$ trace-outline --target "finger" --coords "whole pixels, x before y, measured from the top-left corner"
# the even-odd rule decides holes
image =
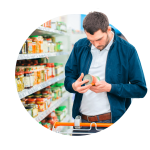
[[[90,85],[92,84],[88,85],[78,88],[79,90],[80,91],[88,89],[93,85]]]
[[[85,93],[90,89],[85,89],[87,90],[80,91],[80,93]]]
[[[79,83],[80,86],[90,81],[87,79]]]
[[[101,85],[102,84],[100,80],[99,82],[97,82],[96,81],[95,86]]]
[[[82,81],[82,79],[84,76],[84,74],[82,72],[80,76],[77,80],[78,81]]]
[[[91,89],[89,90],[93,90],[91,91],[96,90],[99,88],[94,86],[93,86],[89,88]]]

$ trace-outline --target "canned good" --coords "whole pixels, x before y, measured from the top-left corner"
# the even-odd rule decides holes
[[[97,76],[93,76],[89,74],[88,74],[84,76],[83,81],[85,80],[89,80],[90,81],[84,84],[87,85],[92,84],[92,86],[94,86],[96,82],[100,81],[100,78]]]

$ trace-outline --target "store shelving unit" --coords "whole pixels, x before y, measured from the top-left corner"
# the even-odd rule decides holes
[[[53,111],[65,101],[68,100],[69,96],[69,94],[67,91],[64,95],[63,93],[63,97],[57,100],[53,101],[52,102],[51,106],[49,107],[51,108],[49,108],[43,112],[39,112],[38,116],[34,119],[39,122],[42,120],[49,114]]]
[[[17,60],[30,59],[38,58],[51,57],[55,56],[68,55],[71,53],[69,52],[54,52],[52,53],[45,53],[31,54],[19,54],[19,55]]]
[[[34,86],[30,89],[24,89],[23,91],[19,92],[18,92],[20,99],[21,99],[27,96],[40,90],[50,85],[63,79],[64,79],[65,75],[63,74],[60,75],[55,77],[48,80],[44,82]]]
[[[46,53],[30,54],[19,54],[17,59],[20,60],[28,59],[43,58],[48,58],[48,62],[60,62],[65,64],[70,54],[71,49],[70,36],[68,33],[52,29],[53,28],[48,28],[41,26],[37,28],[31,35],[37,35],[47,37],[55,37],[56,42],[57,41],[61,41],[63,42],[64,50],[61,52]],[[66,92],[65,92],[61,98],[55,101],[52,101],[50,108],[49,108],[43,112],[39,112],[38,116],[35,118],[34,118],[38,123],[54,110],[61,105],[66,105],[66,106],[68,109],[68,113],[64,119],[63,118],[62,122],[67,122],[71,121],[72,117],[72,105],[70,93]],[[60,75],[50,79],[40,84],[36,85],[30,89],[26,89],[20,92],[18,92],[19,96],[20,100],[21,99],[42,89],[56,82],[63,82],[65,77],[65,73],[61,74]],[[59,131],[63,129],[64,131],[64,128],[62,127],[58,127],[58,129]]]

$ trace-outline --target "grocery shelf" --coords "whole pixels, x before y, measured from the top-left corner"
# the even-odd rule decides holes
[[[35,93],[35,92],[40,90],[52,84],[61,80],[65,78],[65,74],[60,74],[59,76],[52,78],[40,84],[34,86],[30,89],[24,89],[23,91],[19,92],[18,91],[19,97],[21,99],[33,93]]]
[[[71,52],[66,52],[62,51],[64,52],[58,52],[48,53],[44,53],[30,54],[19,54],[17,60],[30,59],[39,58],[50,57],[64,55],[69,55],[70,53]]]
[[[68,91],[67,93],[66,91],[63,95],[63,97],[57,100],[53,101],[52,102],[51,106],[49,107],[51,108],[49,108],[43,112],[39,112],[38,116],[34,119],[38,122],[40,122],[42,120],[49,114],[59,106],[65,101],[68,99],[69,95]]]
[[[68,36],[69,35],[65,32],[60,31],[58,30],[54,30],[54,29],[41,26],[37,28],[31,35],[39,35],[40,36],[41,35],[46,37],[47,36],[51,36],[49,35],[54,36],[52,35],[56,36],[60,36],[63,35],[64,37],[64,35]]]

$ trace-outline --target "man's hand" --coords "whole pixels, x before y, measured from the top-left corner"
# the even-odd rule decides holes
[[[82,81],[82,80],[84,76],[83,72],[80,77],[72,84],[72,89],[73,87],[74,91],[77,91],[79,93],[84,93],[88,91],[92,85],[90,84],[91,85],[82,86],[81,88],[81,84],[82,85],[89,81],[90,80],[86,80]]]
[[[111,90],[111,84],[108,83],[104,81],[98,81],[100,82],[96,82],[94,87],[93,85],[90,89],[92,91],[96,93],[106,92],[110,92]]]

